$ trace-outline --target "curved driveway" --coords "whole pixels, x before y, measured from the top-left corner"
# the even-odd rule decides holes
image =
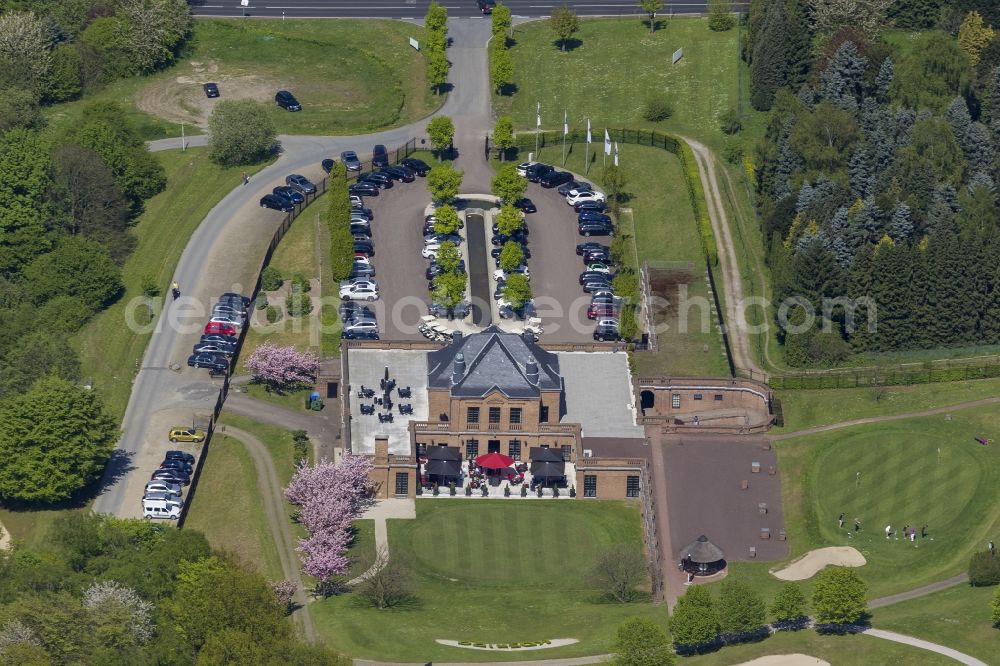
[[[338,137],[279,136],[282,150],[278,160],[255,175],[248,186],[239,185],[219,202],[195,231],[182,254],[175,275],[184,295],[178,302],[170,302],[158,318],[134,383],[122,426],[123,432],[120,446],[126,455],[115,456],[105,471],[104,488],[94,503],[94,511],[125,517],[141,516],[140,498],[147,474],[156,467],[167,444],[165,433],[171,426],[207,421],[217,400],[219,385],[208,378],[204,371],[186,368],[187,349],[196,342],[215,296],[227,291],[246,293],[254,286],[266,248],[284,216],[258,208],[257,200],[292,172],[319,179],[323,175],[318,163],[324,158],[352,148],[363,154],[377,142],[393,147],[425,134],[428,118],[409,125],[372,134]],[[452,91],[438,113],[451,116],[456,124],[455,144],[461,156],[457,166],[467,171],[465,186],[488,190],[491,172],[483,157],[483,138],[492,125],[486,45],[490,35],[490,23],[480,19],[449,19]],[[153,150],[181,147],[177,139],[153,143]],[[205,139],[192,137],[190,146]]]

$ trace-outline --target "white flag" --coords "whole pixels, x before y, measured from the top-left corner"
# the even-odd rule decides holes
[[[588,145],[592,142],[591,124],[590,119],[588,119],[587,124],[587,130],[586,141]]]
[[[568,136],[568,115],[566,111],[564,111],[564,136]]]
[[[612,146],[611,140],[608,132],[606,128],[605,132],[604,145],[606,155],[610,155]]]
[[[615,142],[614,151],[614,164],[616,167],[619,166],[619,153],[618,144],[619,143]]]
[[[540,102],[536,104],[536,128],[540,128],[541,126],[540,106]]]

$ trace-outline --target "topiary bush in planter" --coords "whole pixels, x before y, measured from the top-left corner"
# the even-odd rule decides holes
[[[273,291],[279,289],[283,283],[283,277],[278,269],[271,266],[268,266],[263,270],[261,278],[261,289],[265,291]]]

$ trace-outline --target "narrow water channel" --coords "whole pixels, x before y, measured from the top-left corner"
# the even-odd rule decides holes
[[[488,271],[486,244],[486,234],[484,217],[480,212],[466,214],[466,235],[468,246],[468,271],[472,305],[472,320],[474,325],[481,327],[489,326],[492,320],[492,313],[488,310],[484,310],[484,305],[488,306],[492,301]]]

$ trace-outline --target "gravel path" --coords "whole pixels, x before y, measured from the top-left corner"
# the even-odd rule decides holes
[[[861,631],[865,635],[870,636],[903,644],[940,654],[955,660],[968,666],[989,666],[985,662],[951,648],[899,633],[872,628]]]
[[[258,487],[263,497],[265,514],[276,548],[284,577],[295,584],[297,590],[294,598],[297,608],[292,617],[301,630],[304,639],[311,643],[317,642],[317,634],[310,614],[306,595],[298,564],[298,557],[295,550],[296,542],[291,531],[291,524],[285,503],[283,492],[270,453],[266,447],[257,437],[246,431],[227,425],[224,433],[242,442],[246,447],[252,458],[257,471]]]
[[[907,591],[874,599],[869,602],[869,608],[874,609],[887,606],[921,597],[969,582],[968,574],[963,572],[950,578]]]

